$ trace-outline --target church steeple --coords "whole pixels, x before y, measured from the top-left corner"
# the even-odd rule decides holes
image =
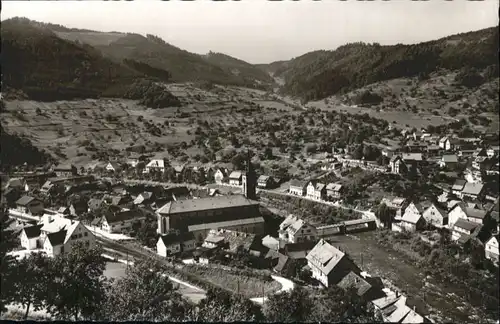
[[[255,200],[256,198],[256,184],[257,182],[255,170],[251,162],[251,156],[250,151],[247,151],[247,155],[246,168],[245,173],[242,178],[243,190],[245,197],[249,199]]]

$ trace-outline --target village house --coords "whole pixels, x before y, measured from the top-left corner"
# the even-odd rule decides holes
[[[402,158],[400,155],[396,155],[392,156],[389,163],[391,171],[391,173],[396,174],[402,174],[406,172],[407,171],[407,167]]]
[[[497,233],[496,235],[492,235],[486,242],[485,247],[485,257],[490,260],[498,264],[499,260],[499,237]]]
[[[457,179],[453,185],[451,189],[452,193],[458,197],[461,197],[462,193],[463,190],[467,181],[466,181],[462,179]]]
[[[218,168],[214,175],[214,177],[215,183],[221,185],[222,183],[226,182],[227,174],[227,170],[223,168]]]
[[[356,290],[357,295],[366,301],[370,301],[387,296],[383,290],[384,287],[381,278],[372,277],[364,271],[359,274],[351,271],[338,283],[338,287],[344,289],[348,289],[352,287]]]
[[[293,215],[289,215],[280,225],[278,231],[280,239],[284,241],[292,243],[296,243],[301,242],[305,240],[315,240],[316,236],[316,232],[314,227],[298,217]]]
[[[139,205],[146,204],[152,202],[153,197],[153,193],[151,192],[144,192],[142,193],[141,193],[134,199],[133,204],[135,205]]]
[[[257,186],[264,189],[272,187],[274,184],[274,179],[270,176],[265,175],[261,175],[257,180]]]
[[[74,244],[77,242],[82,242],[84,247],[91,248],[95,246],[96,242],[96,238],[81,222],[65,218],[61,215],[43,214],[41,224],[44,224],[40,229],[40,241],[44,251],[48,256],[53,257],[65,253],[70,253]]]
[[[10,179],[9,179],[7,185],[6,183],[5,189],[9,188],[21,192],[28,192],[29,190],[29,186],[27,182],[24,178],[12,178]]]
[[[143,173],[150,173],[156,171],[163,173],[165,172],[165,163],[164,159],[154,159],[147,163],[143,171]]]
[[[409,204],[409,202],[404,198],[400,197],[396,197],[392,199],[384,198],[382,199],[381,203],[383,203],[389,208],[394,211],[395,211],[395,218],[401,218],[406,208]]]
[[[242,172],[240,171],[233,171],[229,176],[229,185],[234,186],[241,186],[242,182]]]
[[[102,230],[111,233],[120,233],[133,231],[135,226],[139,227],[145,220],[146,216],[140,210],[136,209],[122,211],[106,213],[101,219],[100,226]]]
[[[88,207],[87,212],[93,212],[98,210],[99,209],[100,209],[104,202],[104,200],[99,198],[91,198],[87,203]]]
[[[307,255],[306,258],[308,263],[308,267],[311,269],[312,277],[320,282],[326,287],[330,287],[339,283],[349,272],[360,273],[361,271],[353,261],[344,253],[324,240],[322,238]]]
[[[108,172],[118,172],[122,169],[118,162],[114,161],[109,161],[105,168],[105,170]]]
[[[31,215],[38,215],[42,214],[44,210],[44,206],[42,201],[36,198],[29,196],[24,196],[22,197],[15,202],[16,206],[15,210],[19,211],[19,212]]]
[[[344,192],[344,188],[341,184],[337,183],[329,183],[326,187],[326,196],[331,199],[341,199]]]
[[[36,224],[38,225],[26,226],[24,227],[21,232],[20,236],[21,246],[27,250],[30,250],[37,249],[41,248],[40,236],[41,232],[40,229],[42,228],[43,224]]]
[[[426,150],[427,156],[431,157],[435,157],[435,156],[439,155],[440,151],[442,150],[439,146],[434,144],[431,144],[427,146]]]
[[[167,198],[167,199],[175,201],[183,200],[192,199],[191,191],[190,191],[188,187],[184,186],[180,186],[176,187],[172,187],[167,189],[165,189],[164,194]]]
[[[425,210],[422,215],[426,223],[438,228],[441,228],[448,225],[448,216],[447,212],[440,208],[439,208],[434,204],[433,204]]]
[[[471,222],[465,219],[458,219],[455,223],[452,228],[452,238],[451,236],[452,241],[457,241],[462,244],[464,244],[481,229],[482,225],[477,223]]]
[[[215,249],[219,248],[222,249],[228,245],[223,236],[216,235],[216,234],[209,233],[206,237],[203,242],[202,247],[210,249]]]
[[[468,199],[466,198],[473,200],[482,199],[484,194],[483,187],[484,189],[484,184],[480,183],[473,183],[467,182],[464,186],[463,190],[462,191],[459,196],[462,199]]]
[[[128,157],[125,162],[128,166],[132,168],[136,168],[140,161],[138,156],[132,155]]]
[[[211,235],[223,237],[225,242],[227,243],[225,251],[232,253],[238,253],[239,251],[243,251],[250,254],[250,255],[259,256],[261,248],[257,246],[260,243],[255,234],[241,232],[224,229],[214,229],[209,232],[209,236]]]
[[[427,144],[419,141],[415,141],[411,140],[407,142],[405,146],[409,151],[409,152],[424,152],[427,148]],[[413,153],[409,153],[411,154]]]
[[[412,165],[419,165],[424,160],[423,155],[422,153],[403,153],[402,155],[402,159],[407,166],[411,164]]]
[[[451,168],[453,168],[457,166],[458,164],[458,159],[456,155],[452,154],[453,155],[447,154],[449,155],[443,155],[438,163],[438,165],[442,168],[446,167]]]
[[[306,194],[307,182],[303,181],[295,180],[297,179],[293,179],[290,181],[289,192],[289,193],[294,195],[301,196],[305,196]]]
[[[420,204],[416,204],[412,202],[406,209],[401,219],[400,228],[404,231],[413,232],[418,231],[423,229],[426,225],[425,220],[422,215],[423,211]],[[396,228],[397,231],[397,225]]]
[[[438,143],[439,147],[446,151],[449,151],[454,149],[454,148],[449,138],[450,137],[445,136],[440,139]]]
[[[317,200],[321,200],[325,198],[326,194],[326,187],[324,184],[317,182],[313,180],[312,182],[311,180],[307,186],[307,198]]]
[[[55,173],[57,177],[70,177],[78,175],[78,171],[76,167],[73,165],[66,165],[60,164],[62,165],[58,165],[53,168],[53,172]]]
[[[473,154],[473,157],[476,158],[487,158],[487,150],[483,147],[478,147]]]
[[[193,251],[195,249],[196,245],[195,239],[193,234],[188,232],[180,233],[182,232],[173,232],[164,235],[160,235],[160,236],[157,242],[157,253],[161,256],[166,257],[174,255],[183,252]]]

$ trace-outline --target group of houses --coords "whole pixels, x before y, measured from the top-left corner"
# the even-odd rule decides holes
[[[327,200],[329,201],[338,200],[342,198],[345,192],[345,188],[342,184],[338,183],[331,183],[325,184],[316,179],[307,181],[302,181],[294,179],[290,181],[290,183],[288,192],[293,195],[304,197],[314,200],[320,201]]]
[[[451,235],[451,240],[456,242],[464,247],[471,243],[472,240],[476,240],[484,245],[485,253],[487,258],[497,263],[499,259],[498,242],[499,226],[499,205],[498,198],[494,204],[484,204],[469,202],[453,199],[446,201],[432,203],[430,202],[411,202],[401,198],[383,199],[382,202],[388,207],[393,210],[395,215],[390,224],[385,224],[395,231],[399,231],[416,232],[428,229],[440,228],[448,230]]]
[[[96,243],[96,239],[93,233],[79,221],[72,219],[53,211],[46,211],[39,222],[35,224],[31,224],[22,228],[20,235],[21,246],[25,249],[31,251],[44,251],[48,256],[53,257],[65,253],[70,253],[75,244],[79,242],[86,248],[90,248],[94,247]]]

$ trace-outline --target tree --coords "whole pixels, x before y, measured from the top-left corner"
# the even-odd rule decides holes
[[[20,261],[16,268],[17,274],[17,279],[15,282],[16,294],[15,300],[20,304],[26,308],[24,319],[27,320],[31,305],[35,311],[43,308],[49,286],[50,278],[49,274],[50,264],[50,259],[45,255],[41,253],[34,253]]]
[[[273,152],[271,147],[266,147],[264,151],[264,155],[265,159],[268,159],[269,160],[273,158]]]
[[[264,311],[265,316],[268,321],[289,323],[294,322],[304,322],[309,320],[312,311],[313,305],[312,299],[307,292],[301,288],[296,287],[292,291],[279,293],[271,296],[265,304]]]
[[[91,249],[86,248],[80,241],[72,247],[72,251],[69,253],[58,255],[51,264],[51,268],[49,272],[53,279],[47,298],[47,304],[49,312],[53,315],[64,319],[68,319],[72,317],[76,320],[80,318],[93,319],[101,317],[99,312],[105,297],[106,281],[103,277],[103,272],[105,268],[105,261],[101,256],[103,250],[99,247]]]
[[[244,168],[245,160],[246,160],[244,155],[240,153],[238,153],[232,158],[231,163],[233,164],[234,168],[238,170],[242,170]]]
[[[188,309],[188,306],[167,276],[163,274],[160,267],[152,260],[138,262],[128,269],[125,276],[114,283],[108,293],[105,305],[106,313],[106,319],[114,321],[178,321],[183,319]]]
[[[313,305],[313,307],[309,321],[319,322],[362,323],[370,323],[381,322],[381,319],[376,316],[372,307],[357,294],[357,289],[353,287],[347,287],[347,289],[343,289],[334,285],[333,287],[329,287],[325,293],[317,298]]]
[[[263,315],[260,307],[249,300],[241,296],[233,295],[225,291],[218,289],[209,289],[205,298],[198,304],[198,309],[192,312],[192,321],[215,322],[234,322],[238,321],[253,322],[262,321]]]
[[[375,213],[376,216],[384,225],[387,229],[390,226],[394,213],[385,203],[381,203],[378,207]]]
[[[7,254],[17,245],[17,238],[14,232],[10,227],[14,221],[13,219],[9,219],[6,207],[2,204],[0,207],[0,253],[0,268],[1,272],[0,279],[0,312],[6,311],[5,306],[13,301],[13,293],[15,289],[13,277],[15,270],[16,259],[12,256]]]

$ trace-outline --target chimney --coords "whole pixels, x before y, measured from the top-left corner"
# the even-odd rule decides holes
[[[397,299],[399,296],[399,291],[396,290],[395,292],[396,296]]]

